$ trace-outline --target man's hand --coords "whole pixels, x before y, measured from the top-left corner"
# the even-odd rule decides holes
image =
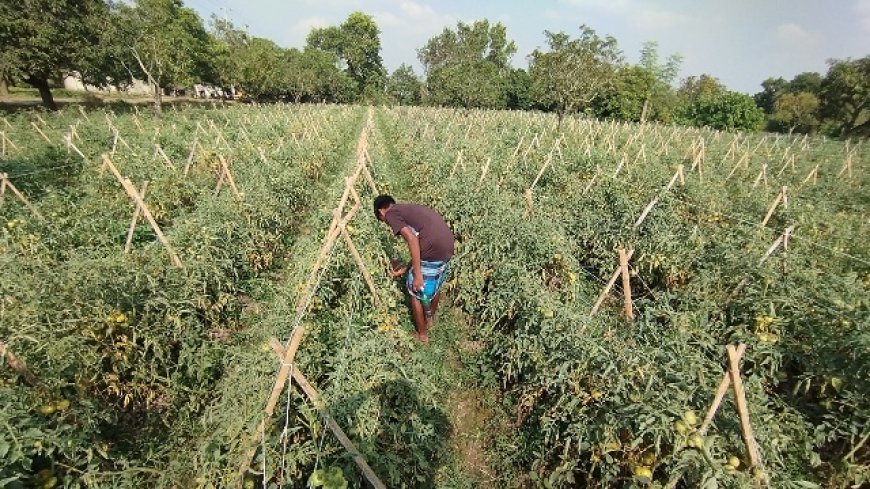
[[[412,288],[414,292],[418,292],[423,290],[424,288],[424,282],[421,275],[419,275],[415,273],[413,279]]]

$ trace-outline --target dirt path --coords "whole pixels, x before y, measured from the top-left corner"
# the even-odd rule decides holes
[[[435,324],[430,332],[431,340],[428,347],[431,353],[428,357],[437,364],[432,366],[432,371],[443,371],[450,380],[444,387],[445,406],[451,426],[449,444],[454,466],[446,470],[460,473],[451,482],[461,483],[463,487],[487,488],[496,487],[497,476],[489,460],[488,447],[491,443],[492,428],[495,411],[487,406],[493,405],[496,393],[480,387],[472,371],[463,360],[467,361],[480,351],[480,345],[470,340],[471,325],[462,310],[454,306],[449,295],[444,298]],[[410,177],[412,169],[403,164],[393,142],[380,133],[375,138],[380,159],[374,168],[380,168],[380,179],[387,180],[391,189],[406,200],[414,201],[416,194]],[[375,123],[375,133],[380,131],[379,125]]]

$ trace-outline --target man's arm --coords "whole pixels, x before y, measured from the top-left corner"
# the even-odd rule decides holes
[[[406,226],[401,229],[400,233],[407,243],[411,257],[411,266],[413,273],[413,283],[412,287],[414,292],[422,290],[424,286],[423,282],[421,266],[421,254],[419,240],[418,238],[412,230],[410,226]]]

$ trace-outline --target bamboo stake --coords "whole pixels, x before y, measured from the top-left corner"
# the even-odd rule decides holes
[[[124,253],[127,254],[130,252],[135,228],[139,220],[141,211],[141,207],[137,204],[128,230],[124,249]],[[149,183],[148,181],[144,181],[139,192],[140,199],[144,201],[145,193]]]
[[[765,227],[769,220],[772,216],[775,210],[781,201],[786,201],[787,203],[786,197],[787,187],[783,185],[781,192],[779,193],[769,209],[761,224],[761,228]]]
[[[5,132],[1,133],[0,134],[3,134],[3,138],[5,142],[15,150],[19,150],[18,146],[13,142]]]
[[[195,135],[186,163],[183,170],[183,174],[186,176],[188,173],[193,161],[195,154],[197,146],[198,146],[202,149],[198,141],[198,135]]]
[[[553,150],[551,150],[548,155],[546,160],[544,164],[541,168],[529,189],[530,190],[534,189],[534,188],[543,174],[550,165],[552,161],[553,154]],[[560,138],[555,143],[554,148],[560,144]]]
[[[479,183],[483,182],[488,172],[491,161],[491,157],[488,157],[482,169],[481,174],[479,181]]]
[[[51,141],[35,122],[31,122],[31,125],[42,138],[47,142],[51,143]]]
[[[704,419],[698,431],[701,435],[705,435],[710,426],[715,415],[728,389],[731,385],[730,369],[726,368],[716,392],[714,399],[710,406]],[[746,349],[746,344],[739,344],[736,351],[738,360],[742,357]]]
[[[9,188],[18,199],[41,221],[45,221],[42,215],[26,198],[13,184],[6,173],[0,173],[0,180],[2,180],[2,189],[5,194],[5,189]],[[0,204],[2,204],[2,200],[0,200]]]
[[[377,489],[386,488],[362,456],[357,448],[330,414],[319,394],[316,390],[298,368],[294,368],[292,373],[292,377],[297,383],[318,411],[330,429],[345,449],[350,455],[365,477],[372,486]],[[283,359],[285,355],[285,350],[283,346],[277,338],[271,338],[269,342],[274,353],[279,359]]]
[[[763,257],[759,261],[757,266],[760,267],[782,244],[793,233],[795,225],[792,225],[785,229],[782,235],[779,236],[769,248]]]
[[[68,149],[73,149],[86,163],[90,163],[88,159],[74,143],[72,142],[70,137],[67,134],[64,138],[64,141]]]
[[[451,179],[454,175],[456,171],[458,165],[462,162],[463,156],[463,151],[464,150],[460,149],[453,165],[449,176],[450,176]]]
[[[150,211],[133,186],[129,179],[123,177],[112,162],[108,155],[104,153],[103,160],[105,165],[120,183],[129,196],[137,205],[141,207],[142,212],[156,234],[158,239],[165,248],[170,256],[172,263],[179,268],[184,268],[183,264],[158,225]]]
[[[801,185],[805,184],[806,183],[811,179],[813,180],[813,184],[815,184],[817,179],[818,170],[820,166],[818,163],[809,173],[806,177],[801,183]]]
[[[39,380],[27,367],[24,361],[18,358],[8,347],[5,342],[0,341],[0,358],[5,358],[8,364],[16,373],[22,377],[27,384],[34,387],[39,384]]]
[[[173,169],[176,169],[175,165],[174,165],[165,153],[163,149],[158,145],[160,144],[155,144],[155,152],[162,157],[163,161],[167,164],[166,165]]]
[[[237,198],[241,197],[227,163],[223,155],[219,155],[219,159],[221,164],[222,170],[222,176],[218,183],[219,186],[225,177]],[[217,190],[219,191],[219,187]]]
[[[601,169],[600,165],[596,165],[596,170],[592,177],[584,189],[582,193],[585,195],[591,188],[594,184],[601,173]]]
[[[745,396],[745,391],[739,368],[739,356],[736,348],[732,345],[727,345],[726,350],[729,358],[730,374],[731,382],[734,388],[736,402],[740,420],[743,436],[751,466],[755,467],[759,467],[759,450],[755,440],[753,431],[750,423],[748,407]]]
[[[590,313],[590,318],[596,314],[607,295],[610,291],[621,274],[622,272],[622,267],[620,266],[612,275],[610,279],[596,301]],[[630,260],[633,255],[634,250],[629,250],[626,255],[626,260]]]
[[[381,306],[381,302],[372,278],[359,253],[346,229],[345,224],[340,224],[340,231],[353,257],[361,271],[366,282],[374,298],[374,301],[377,306]]]
[[[753,184],[752,188],[757,187],[759,183],[763,181],[766,189],[767,187],[767,164],[763,164],[760,172],[756,178]]]
[[[625,316],[632,322],[634,319],[634,315],[632,307],[632,300],[628,262],[627,254],[624,248],[620,248],[618,252],[620,264],[624,297],[623,306]]]

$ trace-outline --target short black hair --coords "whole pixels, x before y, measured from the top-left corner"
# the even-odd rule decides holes
[[[380,219],[379,210],[382,209],[387,208],[396,203],[395,199],[389,195],[379,195],[374,199],[373,208],[376,219]]]

